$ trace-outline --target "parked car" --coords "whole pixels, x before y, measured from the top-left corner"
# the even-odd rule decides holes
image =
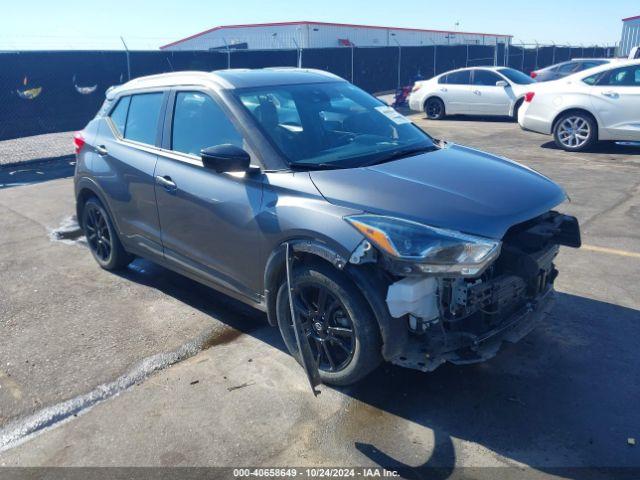
[[[540,69],[532,71],[530,75],[534,79],[540,83],[560,79],[585,70],[610,63],[616,59],[603,58],[597,59],[588,59],[576,59],[556,64]]]
[[[579,151],[588,149],[598,141],[640,141],[640,60],[631,60],[608,64],[573,75],[561,80],[538,85],[526,94],[526,101],[519,113],[519,123],[522,128],[544,134],[553,135],[556,143],[559,147],[568,151]]]
[[[429,372],[446,361],[457,363],[480,362],[495,355],[503,341],[515,342],[530,331],[551,306],[556,269],[553,262],[560,245],[580,246],[577,220],[552,210],[567,199],[564,190],[547,178],[510,160],[435,140],[390,107],[342,79],[323,71],[280,69],[179,72],[137,79],[108,91],[104,107],[76,138],[77,164],[75,179],[77,214],[96,262],[108,271],[126,267],[135,256],[145,257],[266,312],[269,324],[278,326],[290,353],[327,383],[342,385],[357,382],[383,360]],[[312,353],[312,365],[303,361],[297,345]]]
[[[412,110],[425,112],[428,118],[434,120],[441,120],[447,115],[463,114],[468,115],[511,116],[516,120],[518,108],[522,105],[524,95],[534,81],[522,72],[510,68],[500,67],[476,67],[456,70],[442,74],[425,81],[416,82],[409,98],[409,105]]]

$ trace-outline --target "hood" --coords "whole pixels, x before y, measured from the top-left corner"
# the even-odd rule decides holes
[[[434,226],[496,239],[502,238],[509,227],[545,213],[565,200],[567,196],[559,186],[546,177],[528,168],[511,161],[462,146],[448,144],[444,149],[370,167],[347,169],[310,171],[311,178],[322,195],[331,203],[367,212],[404,218]]]

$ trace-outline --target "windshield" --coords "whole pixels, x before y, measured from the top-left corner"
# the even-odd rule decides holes
[[[346,82],[284,85],[235,90],[235,95],[251,114],[269,140],[282,154],[291,167],[318,168],[351,168],[378,163],[437,148],[430,137],[393,109],[356,87]]]
[[[535,83],[533,79],[522,72],[514,69],[508,68],[504,68],[502,69],[498,69],[498,72],[505,76],[511,81],[516,84],[523,85]]]

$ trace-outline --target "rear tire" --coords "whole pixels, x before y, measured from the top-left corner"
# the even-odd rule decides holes
[[[315,265],[302,265],[294,269],[293,280],[295,291],[294,302],[298,307],[298,312],[304,311],[309,313],[299,313],[306,335],[319,368],[320,377],[323,383],[342,386],[352,384],[360,380],[376,368],[382,362],[380,334],[377,323],[369,306],[357,288],[346,276],[329,265],[319,264]],[[300,362],[290,311],[287,285],[286,280],[279,288],[276,301],[277,320],[280,331],[290,353]],[[320,291],[324,291],[324,301],[321,300]]]
[[[124,268],[133,260],[133,256],[126,252],[119,239],[117,233],[109,216],[106,210],[100,201],[97,198],[93,197],[87,200],[83,207],[82,214],[82,225],[89,248],[94,258],[99,265],[106,270],[118,270]]]
[[[446,114],[444,102],[440,98],[432,97],[427,100],[425,104],[425,113],[428,119],[433,120],[442,120]]]
[[[597,141],[598,135],[597,124],[591,115],[584,112],[576,111],[564,113],[554,124],[553,134],[556,145],[563,150],[572,152],[585,151],[591,148]]]

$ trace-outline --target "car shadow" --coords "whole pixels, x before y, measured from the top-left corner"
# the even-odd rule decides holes
[[[431,120],[425,116],[422,118],[427,121],[442,122],[452,121],[463,122],[479,122],[502,123],[515,123],[515,120],[511,117],[494,116],[490,116],[458,115],[446,115],[443,119],[439,120]]]
[[[464,366],[444,365],[429,374],[384,364],[357,385],[335,389],[368,407],[351,409],[340,420],[357,428],[339,428],[333,441],[385,468],[396,470],[405,478],[426,479],[448,479],[460,461],[455,439],[473,443],[511,461],[530,466],[536,471],[572,478],[619,478],[621,471],[609,467],[634,467],[634,474],[640,473],[640,448],[628,445],[627,438],[640,436],[640,356],[636,347],[640,333],[640,311],[634,309],[566,293],[559,293],[554,312],[519,344],[506,346],[494,359],[481,364]],[[277,328],[267,327],[265,314],[198,283],[146,260],[138,259],[121,275],[130,280],[154,288],[282,351],[287,350]],[[393,430],[380,436],[380,415],[386,413],[433,431],[433,446],[426,450],[394,426]],[[469,478],[496,478],[509,471],[482,472],[464,469]],[[406,458],[424,458],[407,465],[400,457]],[[520,467],[510,467],[519,478]]]
[[[19,163],[0,165],[0,189],[34,184],[62,178],[73,177],[75,169],[75,157],[71,155],[65,155],[63,156],[38,160],[31,160]]]
[[[616,155],[640,155],[640,142],[598,142],[585,153],[593,154]],[[556,145],[554,141],[550,141],[541,145],[541,148],[562,151],[564,151]]]

